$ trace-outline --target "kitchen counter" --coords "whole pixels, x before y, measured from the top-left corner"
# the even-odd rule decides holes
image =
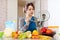
[[[0,40],[18,40],[20,39],[16,39],[8,38],[0,38]],[[33,39],[22,39],[25,40],[35,40]],[[34,39],[37,40],[41,40],[39,39]],[[54,40],[56,39],[52,39],[50,40]]]
[[[14,39],[10,37],[11,38],[2,37],[4,38],[0,38],[0,40],[21,40],[19,39]],[[33,39],[22,39],[25,40],[35,40]],[[57,40],[53,38],[52,38],[51,40]],[[39,39],[34,39],[37,40],[41,40]]]

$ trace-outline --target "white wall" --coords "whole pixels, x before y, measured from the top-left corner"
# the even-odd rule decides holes
[[[35,16],[38,18],[40,18],[40,0],[35,0]]]
[[[48,11],[48,0],[40,0],[40,13],[42,11],[43,12],[43,11]],[[44,22],[44,27],[47,27],[48,26],[48,21]],[[41,13],[40,14],[41,14]],[[39,14],[38,14],[39,15]]]
[[[48,10],[48,0],[41,0],[40,4],[41,2],[40,7],[41,5],[40,9],[43,10]]]
[[[60,0],[48,0],[48,10],[50,14],[50,18],[48,22],[49,22],[48,25],[55,25],[60,26]]]
[[[17,0],[7,0],[7,4],[8,2],[7,7],[7,20],[16,20],[16,29],[17,27],[17,12],[18,14],[17,10],[18,6],[17,8]]]

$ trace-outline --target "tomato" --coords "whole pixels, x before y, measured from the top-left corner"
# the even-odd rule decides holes
[[[47,29],[46,34],[52,34],[53,31],[51,29]]]
[[[44,27],[40,29],[41,34],[42,33],[46,33],[47,28],[45,27]]]

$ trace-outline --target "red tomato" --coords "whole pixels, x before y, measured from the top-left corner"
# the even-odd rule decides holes
[[[53,31],[51,29],[47,29],[46,34],[52,34]]]
[[[42,33],[46,33],[47,28],[46,27],[42,27],[44,28],[41,28],[40,32]]]

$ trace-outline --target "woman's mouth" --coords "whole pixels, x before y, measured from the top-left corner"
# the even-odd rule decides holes
[[[33,14],[32,12],[31,14]]]

